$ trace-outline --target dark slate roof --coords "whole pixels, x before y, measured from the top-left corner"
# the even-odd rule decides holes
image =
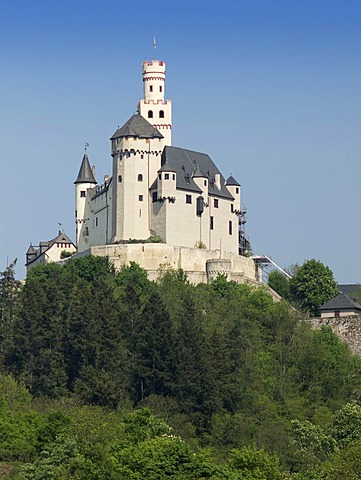
[[[31,243],[26,253],[28,255],[36,254],[37,253],[37,249],[34,248],[32,244]]]
[[[163,138],[163,135],[140,114],[134,114],[122,127],[118,128],[111,138],[111,140],[122,137],[127,137],[150,138]]]
[[[340,284],[342,285],[338,285],[339,290],[347,295],[352,298],[354,298],[353,294],[361,294],[361,285],[359,284]]]
[[[203,153],[193,151],[177,147],[165,146],[162,155],[161,163],[163,164],[167,163],[174,169],[177,174],[177,178],[176,189],[189,190],[194,192],[201,193],[202,191],[194,181],[192,177],[194,172],[198,169],[203,172],[205,177],[208,178],[208,194],[226,198],[231,200],[235,199],[233,197],[225,185],[225,180],[216,166],[208,155]],[[215,183],[215,175],[220,174],[220,189],[218,189]]]
[[[199,168],[198,166],[193,173],[192,176],[194,178],[205,178],[207,177]]]
[[[226,181],[226,185],[229,186],[240,186],[240,185],[236,179],[231,175],[230,175]]]
[[[97,183],[94,177],[94,175],[91,167],[89,162],[88,155],[85,153],[83,157],[78,176],[74,184],[83,183],[91,183],[95,184]]]
[[[162,164],[161,168],[157,171],[160,172],[176,172],[175,168],[171,166],[167,161],[166,163]]]
[[[320,309],[321,311],[328,310],[338,310],[347,309],[360,310],[361,312],[361,305],[352,299],[344,293],[341,292],[341,293],[322,306]]]

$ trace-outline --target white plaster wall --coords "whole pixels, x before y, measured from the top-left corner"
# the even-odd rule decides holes
[[[109,243],[112,229],[111,223],[112,217],[112,185],[111,183],[107,191],[104,189],[90,201],[89,224],[89,246],[102,245]]]
[[[321,318],[333,318],[348,317],[356,315],[358,315],[359,314],[352,309],[349,309],[344,311],[340,311],[339,317],[335,317],[335,311],[337,311],[336,309],[329,312],[321,312]]]
[[[139,113],[150,123],[158,129],[164,138],[163,145],[171,145],[172,113],[172,105],[170,100],[165,101],[165,86],[166,66],[164,61],[154,60],[150,62],[148,61],[143,62],[142,66],[143,86],[143,99],[139,100],[138,107]],[[149,111],[152,111],[154,117],[149,117]],[[160,117],[161,110],[163,113],[163,118]]]
[[[59,262],[61,259],[61,252],[64,251],[75,253],[77,248],[71,243],[62,242],[58,242],[53,245],[47,250],[27,266],[27,272],[36,265],[50,263],[55,262]]]
[[[215,248],[232,252],[236,254],[238,253],[238,218],[231,210],[231,204],[235,203],[230,200],[213,196],[208,196],[208,203],[209,206],[207,210],[209,217],[209,222],[212,215],[213,217],[213,230],[209,229],[209,239],[208,244],[211,249]],[[232,235],[229,234],[229,222],[232,221]],[[218,200],[218,208],[215,207],[215,200]]]
[[[157,178],[157,172],[160,167],[162,146],[162,139],[142,139],[130,137],[120,139],[113,147],[113,153],[114,157],[113,164],[113,177],[114,187],[112,225],[112,243],[120,240],[139,239],[147,239],[150,235],[150,221],[149,217],[150,209],[150,204],[149,189],[151,185]],[[138,180],[138,175],[142,175],[143,181]],[[118,182],[121,175],[122,181]]]

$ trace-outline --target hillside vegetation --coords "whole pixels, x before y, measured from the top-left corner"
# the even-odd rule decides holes
[[[274,302],[265,289],[227,282],[222,276],[209,285],[190,285],[182,271],[164,271],[158,283],[149,281],[145,272],[134,263],[116,273],[104,258],[85,257],[60,266],[53,264],[32,269],[22,287],[14,278],[12,265],[0,274],[0,314],[2,320],[0,342],[0,459],[4,477],[24,480],[201,479],[316,479],[361,478],[361,363],[328,327],[314,330],[284,302]]]

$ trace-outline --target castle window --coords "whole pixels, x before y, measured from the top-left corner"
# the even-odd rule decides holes
[[[159,111],[159,116],[160,118],[164,118],[164,111],[162,110]]]
[[[140,157],[142,159],[144,159],[144,155],[142,153]]]
[[[154,86],[150,85],[149,90],[151,92],[153,92],[153,87]]]
[[[192,196],[190,195],[186,195],[186,202],[187,204],[191,204],[192,202]]]
[[[141,182],[143,181],[143,175],[142,174],[138,174],[138,181]]]
[[[232,214],[234,211],[234,206],[232,203],[230,207],[231,209]]]
[[[141,203],[143,200],[143,195],[139,195],[139,196],[138,198]]]
[[[158,198],[157,196],[157,192],[156,191],[152,193],[152,201],[153,203],[157,202]]]
[[[98,224],[98,217],[96,217],[95,221],[95,225],[97,228]]]
[[[214,228],[214,217],[212,216],[210,216],[210,230],[213,230]]]
[[[204,186],[207,186],[207,182],[208,181],[204,180]]]
[[[239,188],[237,186],[236,188],[236,194],[240,193],[239,192]]]
[[[80,197],[84,198],[85,196],[86,198],[86,191],[82,191],[84,190],[80,191]]]
[[[161,180],[161,173],[158,174],[158,179]]]
[[[118,177],[118,182],[121,183],[122,181],[122,177],[120,174]]]
[[[174,181],[175,179],[175,175],[174,173],[172,177],[173,179]]]
[[[169,173],[165,173],[164,178],[166,179],[164,180],[169,180]]]
[[[153,118],[153,112],[154,111],[150,110],[148,112],[148,118]]]
[[[218,199],[214,199],[214,208],[219,208],[219,200]]]
[[[159,86],[159,91],[162,92],[163,91],[163,87],[161,86]]]
[[[232,235],[232,230],[233,224],[232,226],[232,221],[229,221],[229,235]]]
[[[89,236],[89,228],[87,227],[85,227],[83,235],[85,238],[85,236]]]

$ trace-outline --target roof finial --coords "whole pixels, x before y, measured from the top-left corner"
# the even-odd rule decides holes
[[[86,154],[87,152],[87,148],[89,147],[89,143],[85,143],[84,150]]]

